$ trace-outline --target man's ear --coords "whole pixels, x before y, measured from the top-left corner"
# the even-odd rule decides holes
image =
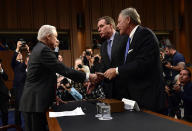
[[[51,35],[47,35],[46,38],[48,40],[52,39],[51,38]]]
[[[129,24],[131,22],[131,18],[129,16],[124,19],[126,19],[126,23]]]

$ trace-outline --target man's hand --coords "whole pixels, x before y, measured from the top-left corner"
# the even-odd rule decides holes
[[[104,78],[104,74],[100,72],[96,72],[96,74],[98,78],[97,77],[98,81],[102,81]]]
[[[166,67],[170,69],[171,69],[171,63],[170,62],[166,62],[168,63],[164,66]]]
[[[116,75],[116,68],[111,68],[107,70],[104,74],[105,77],[111,80],[112,78],[116,77],[117,73]]]
[[[170,95],[170,91],[169,93],[170,90],[168,86],[165,86],[165,91],[168,95],[169,97]]]
[[[66,104],[68,103],[64,101],[57,96],[56,97],[56,104],[58,107],[60,103]]]
[[[89,78],[90,82],[94,84],[98,82],[98,78],[96,74],[89,74]]]
[[[19,52],[19,50],[22,45],[21,41],[18,41],[17,44],[16,52]]]

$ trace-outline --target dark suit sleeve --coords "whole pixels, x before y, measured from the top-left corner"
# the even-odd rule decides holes
[[[157,47],[158,44],[156,40],[152,34],[148,32],[147,33],[140,35],[139,43],[133,50],[134,53],[134,50],[136,55],[134,56],[135,58],[129,62],[123,65],[118,67],[119,75],[124,76],[122,77],[133,76],[139,76],[137,75],[142,74],[146,73],[147,69],[149,71],[151,66],[153,66],[153,64],[156,58],[158,52],[156,51],[158,50]]]
[[[47,47],[46,47],[44,48],[43,49],[41,55],[42,56],[41,59],[41,63],[47,68],[48,68],[56,73],[60,73],[59,74],[69,78],[77,82],[83,82],[86,78],[86,74],[82,72],[77,71],[67,67],[62,63],[58,61],[55,54]]]
[[[105,64],[104,60],[105,62],[104,55],[104,44],[106,43],[103,43],[100,49],[101,59],[100,67],[99,71],[101,72],[105,72],[106,68],[105,70]]]
[[[17,63],[18,63],[16,59],[18,54],[16,51],[15,51],[12,58],[11,63],[11,67],[14,69]]]

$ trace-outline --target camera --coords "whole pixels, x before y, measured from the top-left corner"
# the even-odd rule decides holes
[[[60,84],[61,84],[65,85],[69,83],[69,82],[67,78],[63,78],[65,79],[61,80]]]
[[[79,63],[78,68],[82,68],[84,67],[80,64]]]
[[[91,56],[91,52],[90,51],[86,51],[85,53],[87,56]]]
[[[166,60],[162,60],[162,65],[164,66],[170,62]]]
[[[94,63],[99,63],[100,58],[97,56],[95,56],[94,59]]]
[[[60,84],[64,84],[62,85],[66,86],[67,89],[70,89],[71,88],[70,83],[67,78],[63,78],[65,79],[61,80]]]
[[[21,43],[22,44],[19,50],[20,52],[27,51],[26,44],[27,44],[26,41],[22,40],[24,39],[19,39],[19,40]]]

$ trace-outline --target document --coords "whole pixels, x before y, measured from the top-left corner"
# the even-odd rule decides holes
[[[68,111],[58,112],[49,112],[49,117],[57,117],[68,116],[72,116],[85,115],[85,113],[83,112],[81,107],[78,107],[72,111]]]

